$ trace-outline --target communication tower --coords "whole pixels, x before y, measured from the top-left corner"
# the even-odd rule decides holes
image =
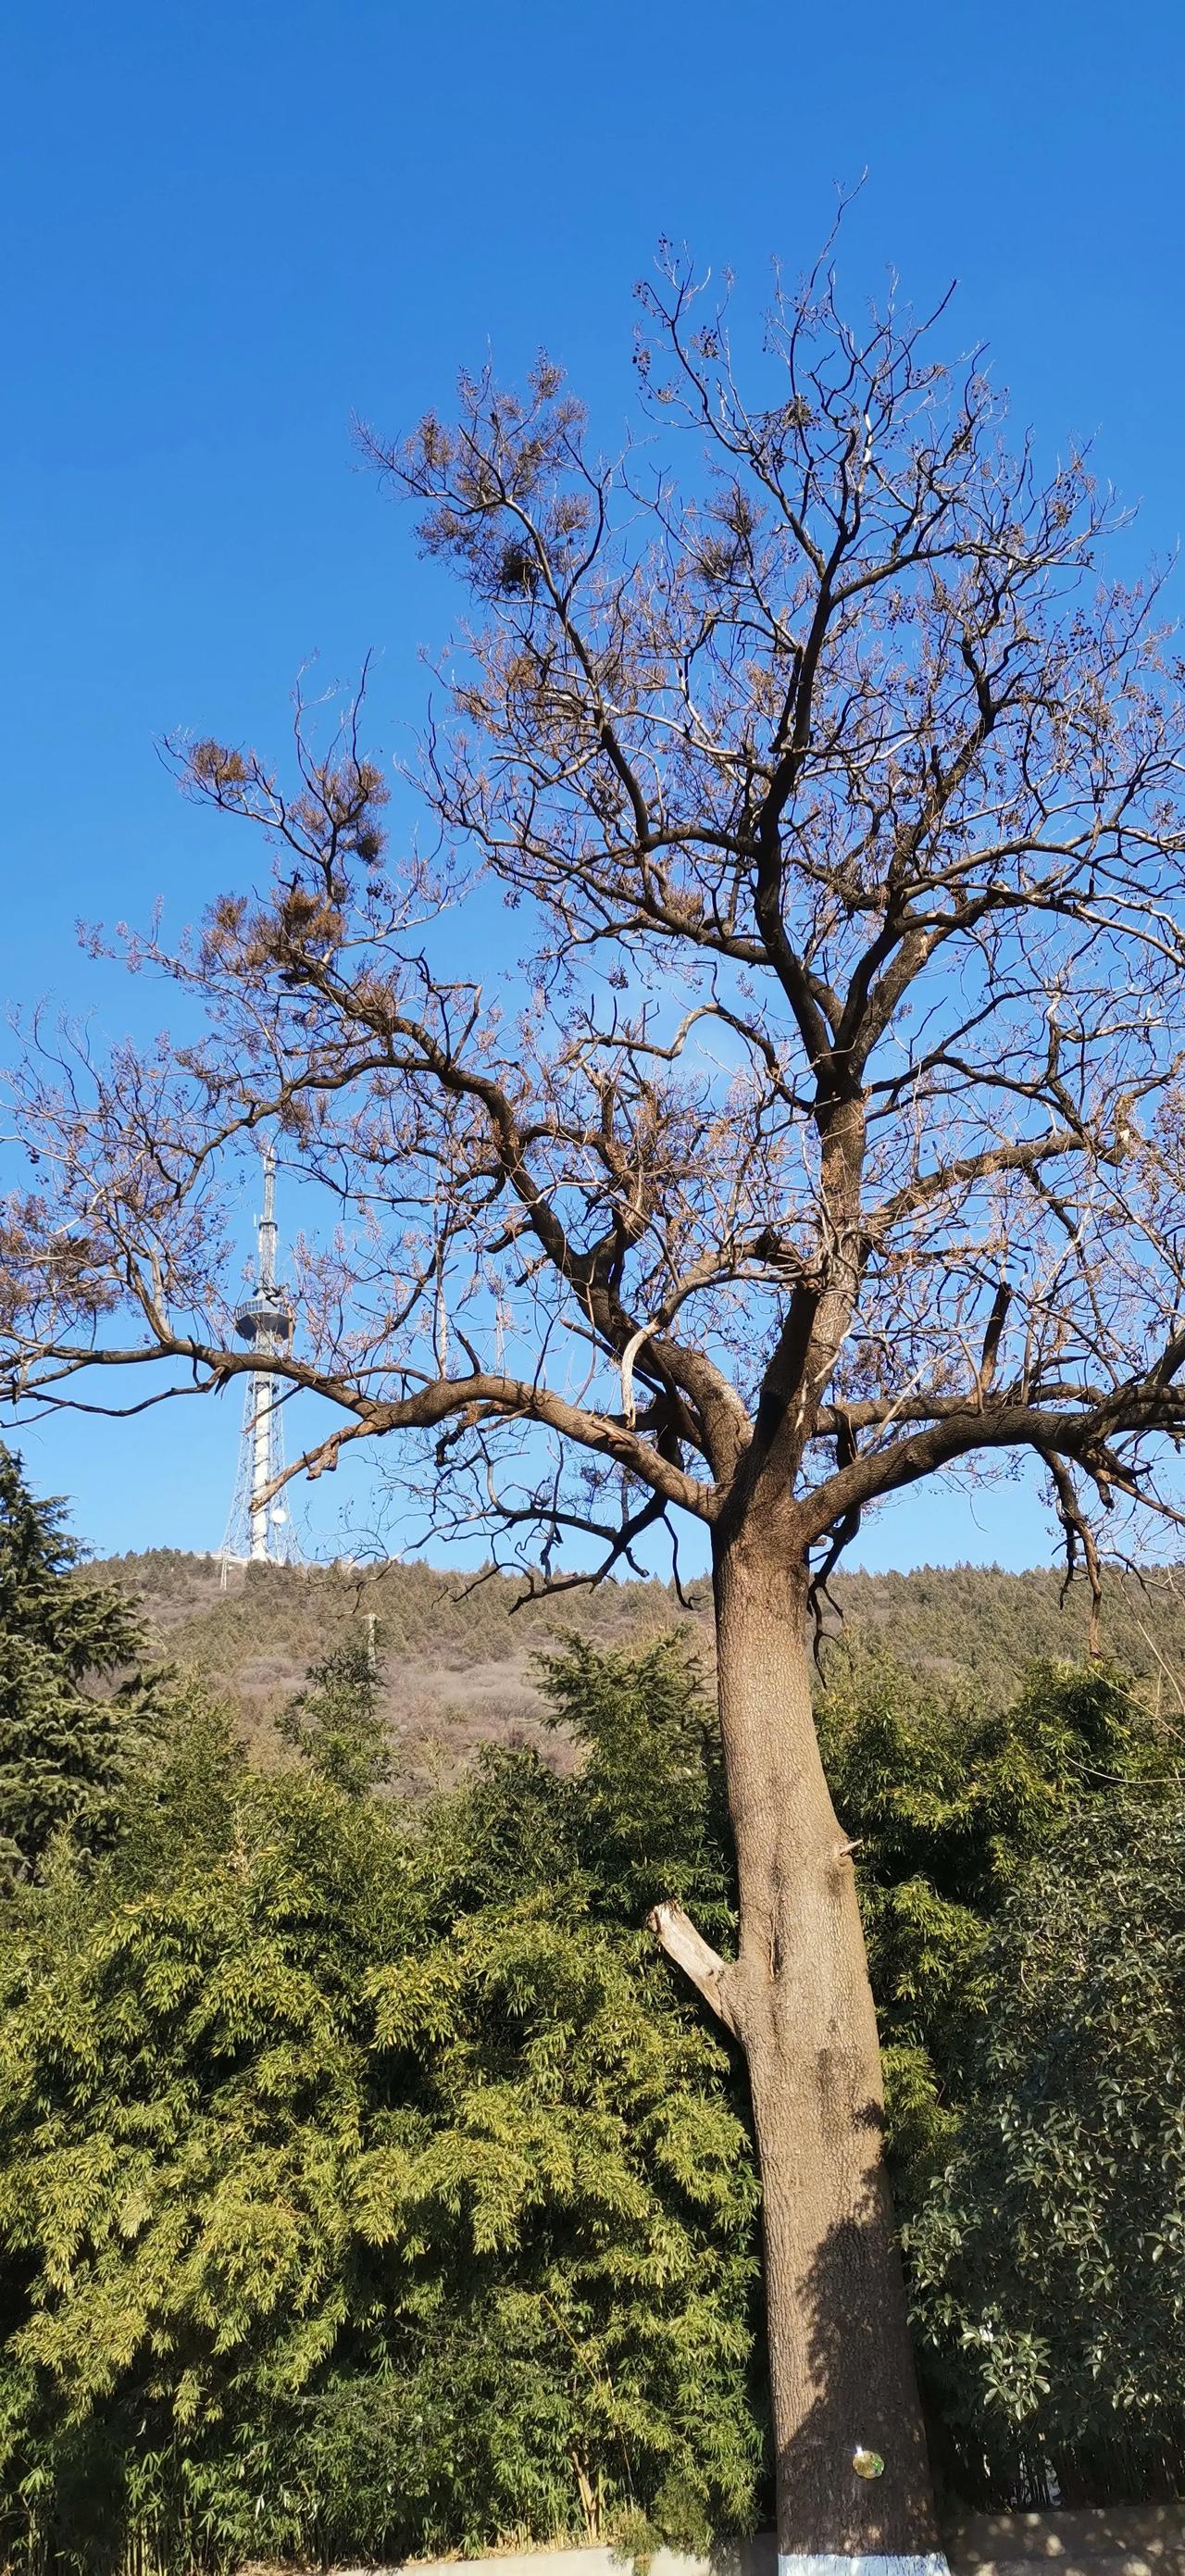
[[[268,1489],[284,1469],[281,1381],[269,1370],[257,1369],[248,1374],[235,1492],[221,1554],[223,1588],[231,1565],[253,1562],[298,1563],[299,1553],[285,1498],[286,1488],[269,1496]],[[263,1213],[257,1221],[257,1252],[254,1287],[234,1311],[235,1330],[260,1358],[287,1354],[293,1340],[294,1316],[291,1301],[277,1282],[277,1228],[275,1216],[275,1153],[270,1141],[263,1151]]]

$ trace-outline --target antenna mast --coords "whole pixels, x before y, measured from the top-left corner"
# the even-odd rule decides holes
[[[248,1375],[234,1499],[221,1553],[222,1584],[225,1589],[230,1566],[249,1562],[296,1563],[300,1558],[283,1492],[268,1494],[284,1465],[283,1430],[277,1378],[270,1370],[256,1369]],[[275,1150],[270,1140],[263,1151],[263,1210],[257,1222],[257,1251],[254,1288],[235,1310],[235,1329],[261,1359],[286,1354],[291,1345],[295,1320],[290,1299],[277,1283],[277,1226],[275,1216]]]

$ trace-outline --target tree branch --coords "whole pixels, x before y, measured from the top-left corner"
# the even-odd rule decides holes
[[[683,1971],[705,2002],[736,2038],[742,2037],[735,1992],[735,1970],[704,1940],[680,1904],[667,1902],[654,1907],[646,1921],[668,1957]]]

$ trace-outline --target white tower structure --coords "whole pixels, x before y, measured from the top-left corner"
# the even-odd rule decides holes
[[[248,1375],[235,1493],[221,1554],[223,1585],[230,1565],[251,1562],[294,1563],[300,1557],[283,1493],[268,1495],[268,1488],[283,1471],[284,1457],[280,1382],[271,1371],[259,1369]],[[275,1151],[270,1141],[263,1152],[263,1213],[257,1221],[257,1253],[254,1288],[235,1310],[235,1329],[260,1357],[284,1354],[291,1345],[295,1321],[290,1300],[277,1283],[277,1228],[275,1216]]]

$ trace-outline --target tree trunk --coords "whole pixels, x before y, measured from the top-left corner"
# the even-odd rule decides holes
[[[746,2053],[762,2186],[779,2559],[784,2576],[819,2576],[819,2559],[877,2561],[876,2576],[908,2560],[940,2568],[929,2468],[906,2318],[905,2293],[883,2156],[883,2102],[878,2038],[850,1853],[824,1779],[812,1715],[804,1578],[771,1533],[749,1528],[719,1547],[714,1569],[720,1714],[741,1895],[739,1958],[727,1977],[729,2013]]]

